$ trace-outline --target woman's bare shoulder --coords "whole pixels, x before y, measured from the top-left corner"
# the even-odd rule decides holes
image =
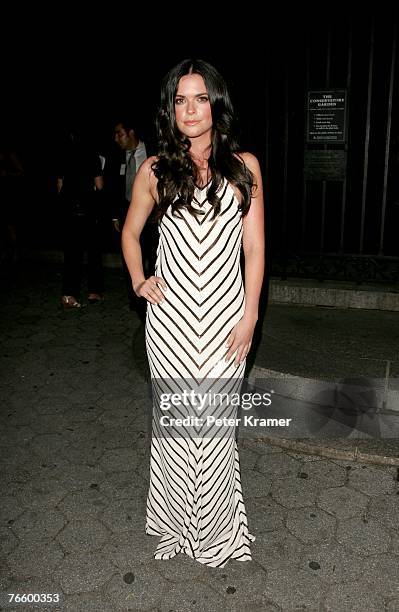
[[[256,156],[253,154],[249,152],[239,152],[241,153],[236,153],[235,156],[247,166],[252,173],[258,174],[260,167],[259,162]]]
[[[149,156],[141,165],[139,171],[142,174],[146,174],[149,176],[153,175],[155,178],[154,172],[152,167],[154,163],[158,160],[158,156]]]
[[[150,156],[142,163],[137,173],[136,177],[137,181],[142,187],[144,189],[149,191],[153,197],[154,200],[157,201],[157,186],[158,180],[154,173],[153,164],[159,159],[155,156]]]
[[[251,172],[253,181],[253,186],[252,197],[257,197],[261,193],[262,187],[262,175],[260,165],[258,160],[256,156],[249,152],[241,152],[235,154],[235,155],[247,169]]]

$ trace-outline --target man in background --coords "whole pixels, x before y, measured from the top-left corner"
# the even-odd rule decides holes
[[[110,162],[105,164],[105,180],[111,206],[113,224],[116,231],[120,234],[123,228],[127,213],[130,204],[134,179],[141,165],[147,158],[147,151],[145,143],[138,136],[132,121],[128,118],[120,118],[114,125],[114,140],[118,147],[118,151]],[[154,273],[153,267],[155,263],[156,247],[156,227],[148,221],[142,232],[141,239],[144,272],[147,277]],[[128,269],[122,254],[122,261],[130,309],[136,311],[143,320],[145,314],[145,301],[137,297],[133,290]]]
[[[57,191],[59,195],[60,219],[62,223],[64,250],[63,284],[61,302],[64,309],[76,309],[82,306],[80,299],[84,258],[84,252],[87,251],[87,270],[88,300],[89,304],[98,304],[103,301],[104,279],[102,258],[104,213],[103,196],[103,175],[100,157],[93,147],[91,140],[84,131],[73,130],[69,131],[68,138],[59,154],[57,177]]]

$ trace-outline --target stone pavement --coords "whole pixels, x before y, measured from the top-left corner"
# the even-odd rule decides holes
[[[369,429],[388,422],[389,434],[362,439],[355,427],[350,437],[335,438],[327,431],[332,429],[331,422],[314,438],[280,440],[284,445],[298,451],[304,450],[332,458],[351,459],[399,466],[399,312],[278,304],[269,304],[253,346],[254,351],[250,355],[251,377],[267,380],[280,379],[284,397],[302,402],[301,410],[305,411],[304,401],[312,400],[324,389],[333,388],[333,381],[340,396],[352,396],[369,408],[368,412],[358,406],[356,419],[365,433]],[[335,423],[350,416],[344,410],[335,415]]]
[[[70,612],[114,612],[131,610],[192,611],[234,610],[364,612],[399,611],[399,479],[397,467],[367,465],[300,454],[246,437],[240,441],[241,474],[250,530],[255,536],[252,562],[230,561],[223,569],[206,568],[183,554],[165,562],[152,559],[158,539],[144,534],[145,506],[149,475],[150,411],[149,383],[142,323],[127,307],[120,270],[107,270],[108,296],[104,304],[70,312],[58,310],[60,277],[56,266],[23,266],[2,271],[1,328],[1,423],[0,591],[7,593],[60,593],[61,605],[33,607],[23,604],[7,607],[2,597],[1,610],[59,610]]]

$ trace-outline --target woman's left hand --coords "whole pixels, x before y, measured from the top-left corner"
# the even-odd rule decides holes
[[[231,357],[237,349],[237,353],[235,358],[234,365],[237,366],[246,358],[251,346],[256,320],[248,318],[244,315],[233,328],[227,340],[226,345],[229,349],[225,357],[226,362],[230,361]]]

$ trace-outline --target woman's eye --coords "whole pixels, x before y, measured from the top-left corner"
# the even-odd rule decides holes
[[[179,98],[175,100],[175,104],[179,104],[183,103],[184,100],[181,98]]]
[[[202,102],[208,102],[209,99],[208,96],[202,96],[198,99]]]

